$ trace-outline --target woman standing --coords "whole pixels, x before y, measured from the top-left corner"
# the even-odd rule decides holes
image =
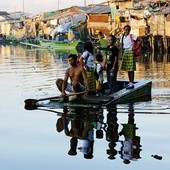
[[[136,69],[136,59],[133,53],[133,45],[134,43],[132,42],[137,40],[137,36],[133,34],[130,34],[131,28],[129,25],[126,25],[124,28],[124,33],[121,38],[120,41],[122,45],[123,51],[122,61],[121,68],[122,71],[127,71],[128,73],[129,83],[126,87],[126,89],[130,89],[134,88],[134,72]]]
[[[87,41],[86,43],[85,41],[84,47],[84,51],[82,55],[80,56],[79,61],[81,65],[85,67],[87,73],[88,85],[88,94],[91,95],[96,94],[96,85],[94,73],[94,57],[93,52],[94,54],[94,49],[93,45],[91,41]]]

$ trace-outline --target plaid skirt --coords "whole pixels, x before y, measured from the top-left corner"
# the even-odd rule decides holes
[[[87,75],[88,83],[89,92],[95,92],[96,90],[96,82],[95,77],[94,70],[87,70],[89,71],[85,70],[87,71]]]
[[[124,51],[122,58],[121,69],[123,71],[135,71],[136,69],[136,59],[132,51]]]

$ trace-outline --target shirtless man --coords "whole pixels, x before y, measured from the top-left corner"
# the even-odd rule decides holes
[[[85,69],[80,65],[77,64],[77,55],[73,54],[70,54],[68,57],[68,62],[70,66],[71,67],[68,67],[65,73],[64,81],[63,79],[58,79],[56,80],[56,84],[61,93],[63,98],[66,99],[67,97],[66,91],[69,92],[80,92],[84,91],[88,92],[88,88],[87,77]],[[71,83],[68,83],[68,80],[70,77]],[[77,99],[78,98],[81,96],[77,95]]]

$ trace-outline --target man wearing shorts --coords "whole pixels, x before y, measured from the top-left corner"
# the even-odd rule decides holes
[[[68,57],[68,62],[70,66],[67,69],[65,73],[64,79],[58,79],[56,80],[56,84],[58,88],[62,94],[61,96],[64,98],[67,98],[66,90],[68,92],[74,92],[76,93],[84,91],[88,92],[88,87],[86,71],[85,70],[81,65],[77,64],[77,55],[73,54],[70,54]],[[81,98],[79,97],[81,96],[77,95],[77,99]],[[68,83],[68,79],[70,78],[70,83]]]

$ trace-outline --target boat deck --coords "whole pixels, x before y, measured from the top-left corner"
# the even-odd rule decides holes
[[[91,104],[104,104],[108,102],[113,99],[113,97],[109,97],[105,95],[101,96],[89,95],[90,96],[86,96],[86,98],[79,101],[78,100],[72,101],[70,102],[72,103],[76,103]],[[62,100],[60,99],[52,99],[51,102],[59,102]]]
[[[118,81],[118,85],[120,88],[118,91],[112,94],[107,95],[107,91],[105,95],[101,96],[90,95],[85,97],[84,99],[77,101],[64,101],[60,102],[61,99],[54,99],[50,101],[50,103],[57,107],[62,106],[68,106],[89,107],[93,106],[97,107],[103,107],[107,106],[111,104],[120,104],[134,102],[143,101],[147,101],[151,100],[151,90],[152,82],[150,81],[140,81],[136,82],[133,89],[126,89],[125,86],[126,86],[128,82],[126,81]]]

